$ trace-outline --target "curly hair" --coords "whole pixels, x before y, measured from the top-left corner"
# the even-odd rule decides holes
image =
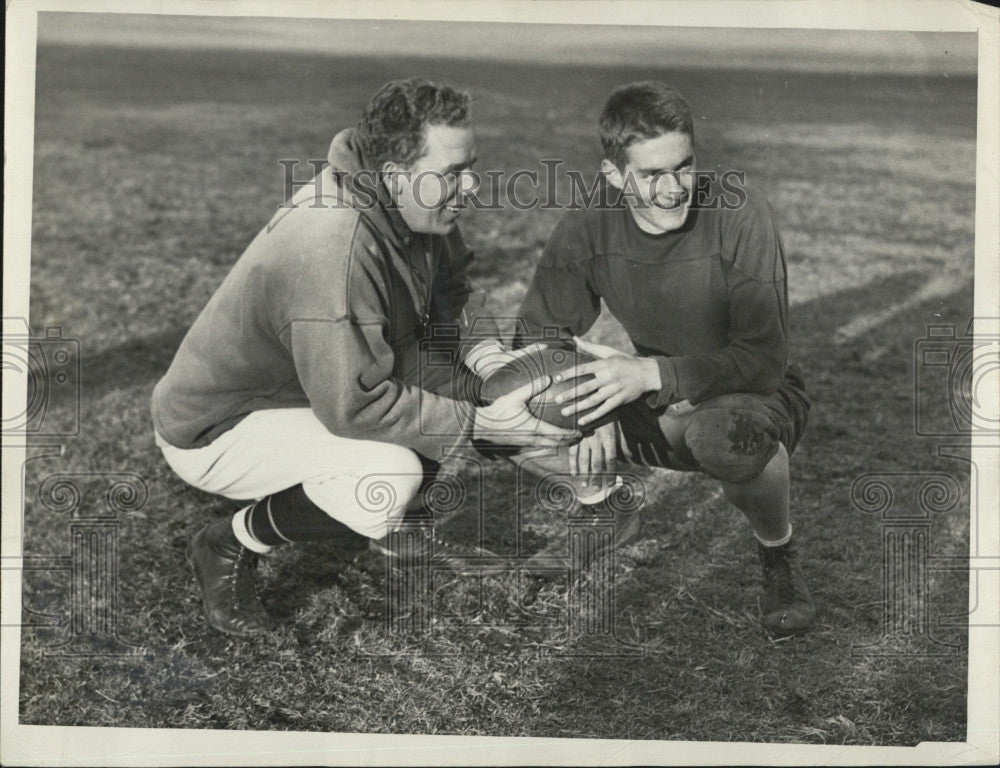
[[[622,169],[627,162],[626,148],[637,141],[655,138],[665,133],[679,131],[686,133],[694,140],[693,122],[689,106],[678,90],[664,83],[655,81],[641,81],[619,87],[609,97],[601,114],[599,122],[601,143],[606,157]]]
[[[372,97],[365,109],[357,130],[357,136],[373,170],[379,171],[385,162],[393,161],[407,168],[422,155],[425,147],[427,125],[456,126],[466,124],[469,120],[471,98],[468,93],[421,78],[415,78],[387,82]]]

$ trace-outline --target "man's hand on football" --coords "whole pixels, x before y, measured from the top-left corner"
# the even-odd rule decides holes
[[[625,356],[625,354],[616,348],[594,342],[585,341],[584,339],[574,336],[573,340],[577,349],[599,359],[605,359],[612,357]]]
[[[592,376],[558,397],[555,401],[568,403],[560,412],[565,416],[595,408],[593,412],[580,417],[578,424],[583,426],[603,416],[619,406],[637,399],[645,393],[659,390],[661,385],[659,369],[654,359],[630,356],[603,346],[590,343],[581,343],[577,339],[580,349],[596,356],[595,348],[605,355],[608,350],[615,352],[595,361],[579,366],[573,374],[579,377]],[[558,382],[565,378],[565,374],[559,374],[554,381]]]
[[[575,441],[582,435],[579,431],[560,428],[538,419],[527,409],[527,402],[548,388],[552,382],[551,376],[542,376],[497,399],[490,405],[476,408],[473,430],[473,438],[503,445],[530,446],[557,446]]]
[[[615,421],[601,426],[578,442],[569,445],[569,467],[571,475],[583,477],[583,485],[588,486],[592,483],[600,483],[600,475],[609,475],[614,479],[617,466],[618,423]]]

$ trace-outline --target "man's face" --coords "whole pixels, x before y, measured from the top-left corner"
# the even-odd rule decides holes
[[[694,194],[694,176],[692,172],[695,160],[693,143],[690,135],[683,132],[669,132],[654,138],[637,141],[626,148],[627,162],[624,169],[619,169],[609,160],[603,160],[602,169],[611,184],[621,190],[636,223],[642,230],[651,234],[660,234],[681,228],[686,220]]]
[[[453,230],[464,206],[463,196],[471,187],[471,167],[477,158],[474,132],[470,127],[431,125],[426,127],[425,153],[407,169],[388,163],[386,169],[397,172],[387,181],[394,192],[394,198],[404,220],[411,230],[416,233],[443,235]]]

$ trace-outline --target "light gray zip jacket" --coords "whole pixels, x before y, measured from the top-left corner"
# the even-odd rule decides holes
[[[475,343],[497,335],[495,323],[472,312],[467,271],[473,258],[457,229],[445,236],[413,234],[386,201],[384,185],[376,184],[350,128],[335,136],[328,155],[329,163],[312,184],[303,186],[250,244],[185,336],[167,373],[156,385],[151,401],[154,428],[169,443],[182,449],[205,445],[255,410],[309,406],[328,430],[336,435],[400,444],[434,459],[471,439],[471,405],[435,393]],[[434,353],[421,366],[418,343],[434,328]]]

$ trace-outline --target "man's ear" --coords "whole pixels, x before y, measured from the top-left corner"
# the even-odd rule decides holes
[[[606,158],[601,161],[600,171],[605,177],[609,184],[620,190],[624,185],[624,177],[615,164],[610,160]]]
[[[386,161],[380,170],[383,182],[389,192],[390,196],[393,201],[397,200],[402,184],[405,184],[407,180],[407,170],[394,161]]]

